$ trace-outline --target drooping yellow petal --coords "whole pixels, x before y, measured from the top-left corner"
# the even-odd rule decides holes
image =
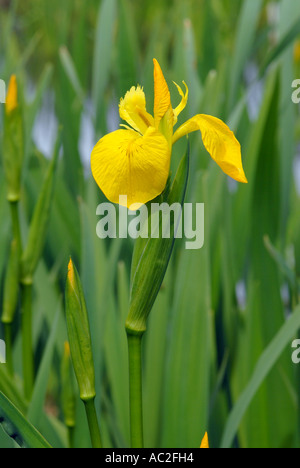
[[[7,114],[9,114],[15,110],[17,108],[18,104],[18,97],[17,80],[15,75],[12,75],[9,84],[6,99],[5,109]]]
[[[95,147],[92,153],[91,160],[92,172],[95,179],[100,188],[109,200],[114,203],[120,203],[120,196],[126,196],[127,200],[126,207],[136,210],[142,205],[153,199],[162,193],[165,187],[169,175],[171,152],[166,140],[155,128],[149,127],[143,137],[135,131],[127,130],[118,130],[103,137]]]
[[[119,111],[121,119],[125,120],[131,127],[142,134],[144,134],[149,126],[154,126],[154,120],[152,116],[146,112],[146,99],[143,90],[140,86],[136,86],[138,87],[133,87],[128,91],[123,99],[121,99],[119,106]]]
[[[186,93],[184,94],[181,88],[177,83],[173,82],[177,88],[178,91],[182,99],[180,103],[174,110],[174,126],[177,122],[177,119],[179,115],[185,108],[187,104],[189,91],[187,86],[185,82],[183,80],[183,83],[186,89]]]
[[[166,113],[171,107],[171,101],[169,89],[160,66],[157,60],[153,58],[154,66],[154,90],[155,94],[154,103],[154,113],[155,127],[158,128],[160,122]]]
[[[173,144],[186,134],[199,130],[201,131],[203,142],[205,147],[215,161],[227,175],[239,182],[248,183],[243,168],[241,154],[241,146],[228,126],[223,123],[220,119],[207,115],[197,115],[185,123],[174,133],[173,140]]]
[[[209,448],[209,444],[208,435],[206,432],[205,435],[202,441],[200,448],[204,448],[208,449]]]

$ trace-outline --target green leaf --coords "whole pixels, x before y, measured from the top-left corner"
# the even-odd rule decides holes
[[[33,395],[29,407],[27,414],[28,419],[35,425],[39,425],[40,418],[43,411],[43,407],[45,399],[49,377],[56,340],[58,325],[62,326],[62,320],[61,311],[58,307],[54,320],[52,327],[45,350],[43,354],[42,360],[36,380]]]
[[[118,59],[119,91],[119,97],[124,96],[127,91],[137,82],[137,73],[139,53],[138,52],[138,47],[139,43],[135,33],[136,26],[134,22],[134,14],[128,1],[124,0],[120,0],[118,7],[119,22],[118,45]]]
[[[0,365],[0,391],[18,408],[21,413],[25,414],[27,410],[27,404],[24,400],[23,396],[20,391],[16,384],[15,379],[8,372],[6,365]]]
[[[192,197],[193,202],[204,202],[206,215],[204,227],[205,231],[205,244],[203,249],[179,251],[174,259],[174,269],[172,279],[172,288],[170,292],[172,299],[168,325],[165,330],[164,338],[166,351],[163,386],[163,399],[160,409],[162,413],[160,419],[162,439],[160,447],[181,447],[192,448],[199,447],[202,435],[208,430],[209,396],[212,368],[215,358],[212,346],[214,333],[211,300],[211,281],[210,248],[211,237],[210,224],[208,220],[212,205],[209,195],[210,182],[206,174],[198,173]],[[159,359],[155,350],[151,355],[151,359]],[[155,335],[161,336],[161,331],[154,330]],[[166,319],[160,318],[161,324]],[[155,363],[159,370],[160,365]]]
[[[229,101],[229,108],[230,110],[235,101],[242,73],[252,47],[254,39],[259,16],[261,14],[262,4],[262,0],[244,0],[241,13],[239,20],[238,29],[235,40],[235,49],[233,55],[231,70]]]
[[[285,349],[292,341],[300,326],[300,306],[295,309],[295,310],[290,319],[288,319],[263,353],[259,359],[252,376],[247,386],[235,405],[227,421],[221,444],[221,448],[230,448],[232,444],[240,424],[253,398],[259,389],[261,385],[274,366]]]
[[[42,190],[35,208],[29,231],[28,242],[23,254],[21,261],[21,266],[22,282],[25,284],[32,284],[32,279],[39,261],[42,255],[45,242],[52,204],[54,183],[56,167],[60,148],[60,136],[59,134],[54,152],[53,157],[48,170]]]
[[[110,70],[113,41],[113,27],[116,17],[116,0],[103,0],[100,5],[96,30],[95,44],[93,68],[93,74],[92,93],[94,105],[96,106],[96,122],[99,126],[99,118],[101,111],[105,89],[108,83]]]
[[[265,246],[269,253],[276,263],[279,268],[285,276],[294,292],[297,293],[298,291],[298,284],[296,275],[295,271],[292,270],[285,259],[282,255],[275,247],[270,240],[271,239],[267,236],[264,237],[264,242]]]
[[[62,65],[77,96],[82,104],[84,103],[85,94],[81,84],[80,79],[78,75],[72,58],[68,50],[65,46],[62,46],[59,51],[59,54]]]
[[[34,426],[30,424],[20,412],[2,392],[0,392],[0,414],[3,415],[0,419],[3,429],[7,432],[10,437],[14,439],[17,444],[21,447],[36,448],[52,448],[49,444],[43,437],[35,428]]]
[[[282,54],[295,40],[300,33],[300,18],[295,23],[281,39],[276,46],[271,51],[267,56],[260,71],[260,76],[264,76],[263,75],[270,64],[276,61]]]

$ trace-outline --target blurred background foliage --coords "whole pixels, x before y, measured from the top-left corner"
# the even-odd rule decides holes
[[[178,241],[163,287],[153,310],[144,344],[145,440],[148,447],[198,447],[204,432],[208,430],[212,447],[300,447],[299,370],[291,359],[291,343],[298,333],[300,257],[299,108],[291,100],[293,79],[300,78],[299,44],[300,32],[300,4],[294,0],[87,0],[32,0],[20,1],[0,0],[0,77],[7,82],[12,72],[18,75],[25,130],[25,158],[21,207],[22,237],[26,239],[31,218],[57,137],[58,128],[62,127],[62,146],[45,249],[34,279],[33,325],[36,380],[32,401],[25,401],[22,388],[20,313],[16,316],[13,331],[15,377],[8,376],[4,365],[0,367],[0,389],[55,447],[66,447],[67,437],[62,412],[60,370],[66,336],[63,294],[69,256],[73,256],[81,275],[90,316],[96,369],[97,409],[107,447],[127,447],[129,442],[127,355],[124,325],[128,307],[130,263],[133,244],[131,240],[99,240],[96,236],[96,206],[105,199],[90,176],[89,155],[98,138],[119,126],[118,101],[130,87],[138,83],[144,86],[149,112],[153,101],[153,56],[159,60],[171,89],[173,107],[179,97],[171,82],[185,80],[189,87],[190,99],[181,121],[198,113],[212,114],[226,121],[235,132],[242,146],[243,160],[249,184],[241,187],[229,180],[209,158],[197,133],[191,136],[191,167],[187,202],[205,202],[205,247],[199,251],[189,251]],[[0,282],[4,282],[11,229],[2,165],[0,171]],[[80,401],[77,406],[75,437],[76,447],[89,447],[89,435]],[[174,147],[172,165],[173,172],[186,148],[184,140]],[[10,438],[0,430],[0,447],[14,446]],[[1,108],[0,149],[2,153],[3,112]]]

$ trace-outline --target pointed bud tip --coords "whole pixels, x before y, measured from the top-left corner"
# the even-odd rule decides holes
[[[75,278],[74,271],[74,267],[73,262],[71,257],[68,265],[68,279],[72,286],[73,284],[74,286],[74,276]]]
[[[64,346],[65,356],[70,357],[70,345],[68,341],[67,340],[64,344]]]
[[[12,75],[9,83],[5,107],[7,115],[8,114],[12,113],[18,106],[18,92],[16,75]]]
[[[206,432],[201,444],[200,448],[209,448],[209,443],[208,436],[207,432]]]

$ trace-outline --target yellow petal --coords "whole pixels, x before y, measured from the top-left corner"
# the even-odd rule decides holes
[[[119,107],[119,111],[121,119],[125,120],[131,127],[142,134],[144,134],[149,126],[154,126],[154,120],[152,116],[146,112],[146,99],[143,90],[140,86],[136,86],[138,87],[133,87],[128,91],[123,99],[121,99]]]
[[[132,130],[118,130],[103,137],[94,148],[91,158],[92,172],[95,179],[100,188],[108,199],[114,203],[119,203],[119,196],[126,196],[127,200],[126,207],[136,210],[142,205],[153,199],[162,193],[166,185],[169,174],[171,153],[170,149],[164,136],[153,127],[149,127],[144,136]]]
[[[17,108],[18,104],[17,80],[15,75],[12,75],[9,83],[8,90],[6,98],[6,103],[5,105],[6,113],[9,114],[15,110]]]
[[[207,150],[216,163],[220,166],[223,171],[238,182],[247,183],[247,180],[242,166],[241,149],[240,145],[233,133],[220,119],[207,115],[197,115],[181,126],[175,133],[173,137],[173,144],[180,138],[189,133],[199,130],[201,131],[204,145]]]
[[[186,93],[184,94],[181,88],[177,83],[173,82],[177,88],[180,95],[182,99],[180,104],[174,109],[174,114],[175,118],[174,121],[174,125],[176,124],[177,120],[177,118],[179,115],[185,108],[187,104],[189,91],[187,86],[185,82],[183,80],[183,83],[186,89]]]
[[[204,448],[208,449],[209,448],[209,444],[208,435],[206,432],[205,435],[202,441],[200,448]]]
[[[160,66],[156,59],[153,59],[154,65],[154,90],[155,94],[154,105],[154,113],[155,127],[158,129],[160,121],[171,107],[171,101],[169,89]]]

